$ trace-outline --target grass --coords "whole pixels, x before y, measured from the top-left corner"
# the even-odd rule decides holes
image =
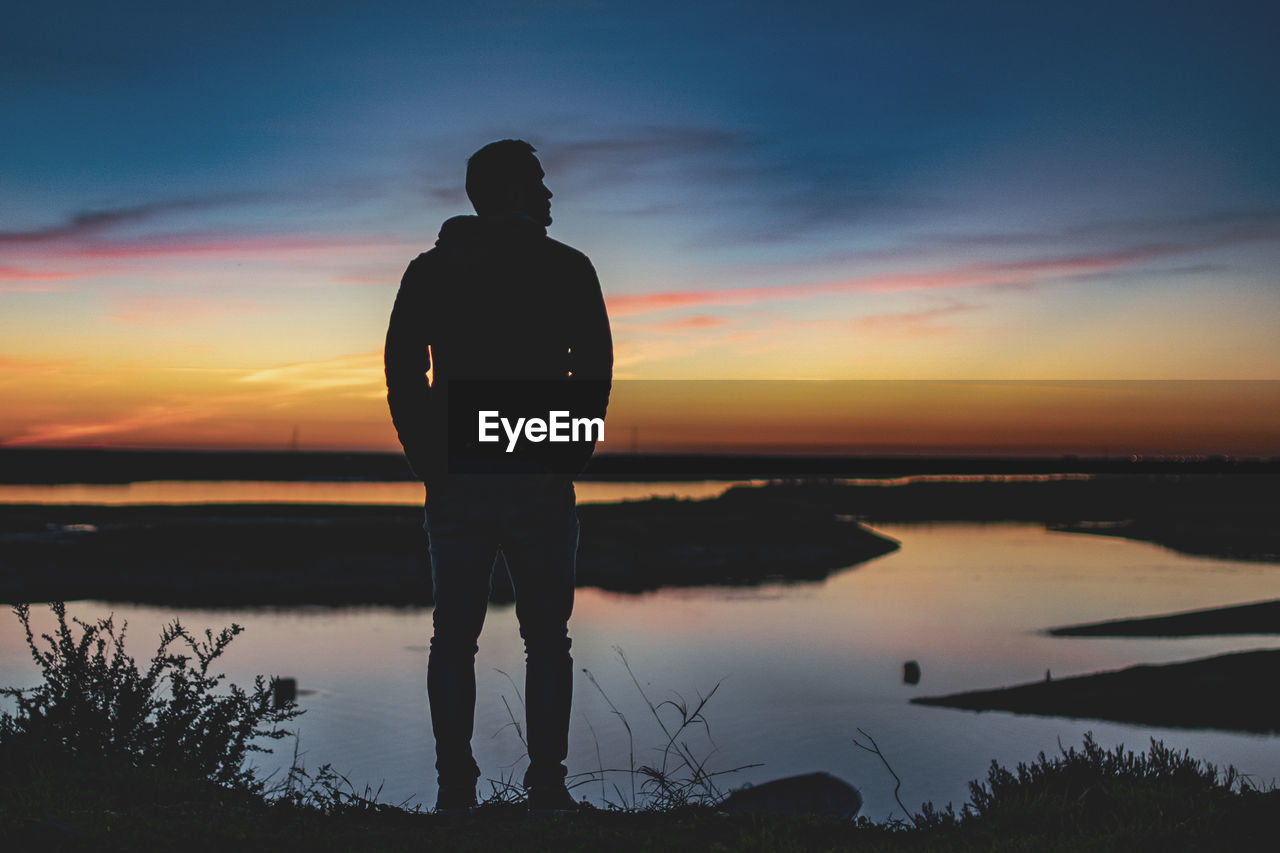
[[[634,811],[668,811],[691,806],[713,806],[727,795],[719,779],[759,765],[754,764],[725,769],[714,769],[708,766],[717,751],[704,710],[719,688],[719,682],[704,696],[699,694],[696,702],[689,702],[681,696],[655,703],[645,691],[621,648],[615,647],[615,651],[636,690],[664,738],[653,762],[636,766],[634,735],[631,724],[610,698],[590,671],[583,669],[587,679],[599,693],[626,731],[628,743],[628,764],[626,768],[606,769],[601,762],[597,770],[577,777],[574,781],[580,784],[600,783],[601,800],[612,809]],[[628,782],[629,794],[615,781],[606,785],[607,779],[621,775]],[[693,744],[691,738],[699,733],[709,748]]]
[[[696,702],[651,702],[632,673],[632,680],[665,733],[656,761],[616,771],[603,771],[587,780],[605,785],[605,772],[628,772],[627,787],[614,782],[615,807],[585,811],[570,818],[530,819],[509,792],[467,816],[439,816],[380,803],[376,791],[358,791],[328,766],[310,775],[297,766],[273,786],[244,763],[245,756],[287,733],[280,726],[298,714],[293,707],[275,708],[262,678],[249,691],[226,685],[211,665],[238,633],[236,626],[200,639],[175,623],[165,629],[156,655],[141,669],[123,650],[124,629],[106,621],[69,623],[59,604],[57,631],[36,639],[30,630],[29,610],[15,607],[45,681],[29,691],[4,688],[17,701],[17,712],[0,714],[0,836],[8,849],[448,849],[452,851],[911,851],[1270,850],[1280,829],[1280,791],[1263,790],[1230,768],[1220,770],[1155,741],[1143,752],[1102,748],[1087,735],[1083,745],[1009,769],[993,762],[985,780],[972,782],[969,801],[957,809],[927,805],[909,821],[853,822],[807,816],[726,815],[714,809],[720,792],[706,759],[690,746],[688,734],[707,729],[703,712],[715,690]]]
[[[620,647],[613,649],[663,738],[651,762],[637,765],[634,733],[631,723],[588,669],[581,670],[626,732],[628,746],[627,767],[605,767],[594,725],[586,721],[595,741],[597,769],[567,776],[566,785],[580,796],[583,790],[599,787],[599,800],[608,811],[669,811],[692,806],[713,806],[729,793],[721,787],[721,778],[758,765],[753,764],[727,769],[714,769],[708,765],[718,751],[710,733],[710,725],[703,711],[721,685],[717,684],[704,696],[700,694],[692,704],[677,694],[673,699],[655,702],[648,695]],[[492,791],[485,804],[498,805],[522,802],[526,793],[516,781],[516,768],[527,758],[527,745],[520,714],[503,694],[502,699],[509,721],[504,727],[512,728],[526,752],[496,780],[490,780]],[[525,701],[516,682],[507,672],[497,670],[510,684],[521,710]],[[703,743],[693,743],[693,737],[700,737]]]

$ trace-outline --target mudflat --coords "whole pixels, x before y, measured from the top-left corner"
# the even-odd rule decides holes
[[[425,604],[432,600],[421,508],[397,506],[342,506],[236,505],[228,506],[0,506],[0,602],[96,599],[182,605]],[[672,585],[734,585],[813,580],[895,550],[898,542],[796,500],[787,491],[744,489],[710,500],[661,499],[579,507],[582,533],[578,565],[578,585],[637,592]],[[509,579],[500,561],[493,574],[495,600],[512,600]]]
[[[1245,604],[1188,611],[1164,615],[1130,618],[1066,626],[1050,629],[1048,633],[1055,636],[1130,637],[1177,637],[1250,634],[1280,634],[1280,599]]]
[[[1205,728],[1262,733],[1280,732],[1280,716],[1274,703],[1275,685],[1280,677],[1280,650],[1252,650],[1164,665],[1140,665],[1114,671],[1042,681],[989,690],[981,690],[912,699],[912,703],[978,711],[1005,711],[1021,714],[1095,719],[1181,728]]]

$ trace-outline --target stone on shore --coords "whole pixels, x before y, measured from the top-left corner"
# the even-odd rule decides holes
[[[776,814],[806,814],[847,819],[854,818],[862,806],[862,797],[855,787],[824,771],[774,780],[735,791],[719,804],[719,810],[733,813],[756,812]]]

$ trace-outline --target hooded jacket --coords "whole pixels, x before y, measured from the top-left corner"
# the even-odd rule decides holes
[[[414,473],[427,482],[459,467],[460,458],[475,453],[530,466],[523,469],[577,473],[594,451],[594,441],[557,445],[526,443],[514,457],[492,457],[499,447],[475,445],[475,405],[516,412],[545,401],[541,414],[570,405],[573,417],[604,417],[611,383],[613,355],[609,324],[597,275],[586,255],[546,236],[545,228],[524,217],[457,216],[444,222],[434,248],[411,261],[402,279],[387,332],[384,360],[389,407],[398,436]]]

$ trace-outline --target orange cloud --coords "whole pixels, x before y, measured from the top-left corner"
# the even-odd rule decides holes
[[[708,315],[693,315],[674,319],[645,322],[629,322],[623,318],[613,324],[615,333],[621,331],[626,333],[647,335],[708,329],[724,326],[731,322],[727,317]]]
[[[19,383],[0,425],[10,437],[0,443],[8,446],[107,443],[117,446],[280,446],[298,424],[315,446],[391,449],[395,444],[385,406],[380,350],[327,359],[252,370],[232,369],[130,368],[112,369],[81,363],[66,363],[59,369],[20,359],[0,358],[0,375]]]
[[[627,371],[643,363],[669,361],[691,357],[709,348],[715,342],[708,338],[683,339],[661,338],[643,338],[639,339],[624,339],[615,341],[614,354],[615,379],[635,378]]]
[[[119,323],[142,326],[165,326],[183,321],[202,320],[248,313],[260,310],[260,306],[247,302],[189,296],[172,296],[168,295],[148,296],[136,295],[112,299],[112,310],[105,319]]]
[[[296,363],[258,370],[239,377],[237,381],[244,383],[270,385],[289,393],[298,393],[339,388],[362,388],[380,397],[385,396],[385,386],[383,372],[382,349],[375,349],[367,352],[318,361]]]
[[[69,363],[69,359],[47,359],[37,360],[0,354],[0,372],[8,376],[37,374],[54,372],[64,369]]]
[[[944,334],[953,330],[953,327],[935,324],[936,319],[973,310],[975,306],[963,303],[955,303],[950,305],[910,312],[889,313],[859,317],[853,321],[853,326],[857,331],[889,335],[895,337],[923,337]]]
[[[42,424],[30,427],[24,434],[4,441],[4,446],[15,446],[65,443],[108,434],[127,433],[149,428],[166,427],[190,423],[211,417],[214,413],[204,405],[189,404],[184,406],[150,405],[132,414],[117,418],[97,421],[61,422]]]
[[[703,329],[721,326],[729,322],[727,318],[709,315],[695,315],[684,318],[653,324],[651,328],[676,330],[695,329]]]

